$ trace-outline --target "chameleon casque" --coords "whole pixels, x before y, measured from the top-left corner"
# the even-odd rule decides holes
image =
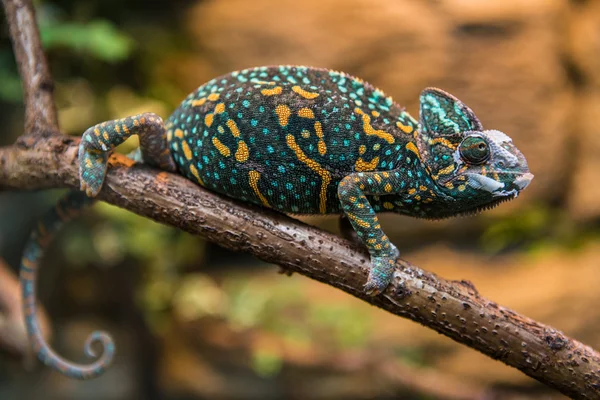
[[[84,379],[100,376],[112,362],[114,345],[110,335],[95,331],[86,341],[85,352],[93,357],[92,342],[103,343],[103,355],[90,365],[72,364],[54,353],[42,337],[36,317],[35,276],[43,248],[56,230],[79,210],[90,204],[101,188],[105,177],[109,152],[131,135],[139,135],[142,161],[167,171],[178,172],[205,188],[242,201],[256,204],[289,214],[341,214],[347,217],[358,238],[368,249],[372,263],[364,290],[373,295],[383,292],[391,279],[399,252],[382,230],[376,213],[389,211],[414,217],[436,219],[477,212],[516,197],[532,180],[526,160],[507,135],[497,130],[485,130],[470,108],[448,93],[434,88],[425,88],[420,97],[420,120],[416,120],[380,90],[357,78],[331,70],[297,66],[271,66],[234,72],[209,81],[190,94],[164,123],[158,115],[148,113],[102,123],[90,128],[83,134],[79,152],[81,192],[71,192],[47,214],[31,235],[21,263],[21,279],[27,328],[34,349],[43,363],[70,377]]]

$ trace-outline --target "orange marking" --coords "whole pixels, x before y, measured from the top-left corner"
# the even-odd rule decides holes
[[[411,151],[416,154],[419,159],[421,159],[421,157],[418,149],[414,143],[413,142],[409,142],[406,146],[406,149],[410,151]]]
[[[392,203],[388,202],[384,202],[383,204],[384,208],[390,210],[394,208],[394,205]]]
[[[182,149],[187,160],[190,161],[192,158],[192,152],[187,142],[186,141],[182,141],[181,146],[182,144]]]
[[[298,116],[302,118],[314,119],[315,117],[313,112],[311,109],[304,107],[306,108],[301,108],[298,112]]]
[[[304,90],[299,86],[293,86],[292,89],[294,92],[307,99],[313,99],[319,96],[319,93],[309,92]]]
[[[260,177],[260,173],[256,171],[253,170],[249,171],[249,182],[255,193],[265,207],[270,207],[270,205],[266,198],[263,196],[258,187],[258,181]]]
[[[369,223],[361,219],[354,215],[355,214],[346,213],[346,215],[360,226],[364,228],[369,228],[371,227]]]
[[[286,137],[287,144],[295,153],[298,159],[305,164],[314,171],[321,177],[322,181],[320,192],[320,213],[324,214],[326,213],[327,191],[328,186],[331,181],[331,176],[329,172],[320,165],[320,164],[306,156],[302,149],[298,146],[293,135],[288,134]]]
[[[355,164],[355,171],[363,172],[364,171],[371,171],[375,169],[379,163],[379,157],[374,158],[369,162],[364,161],[363,159],[359,157]]]
[[[208,96],[208,100],[213,101],[215,101],[219,99],[220,95],[219,93],[212,93]]]
[[[288,125],[290,114],[291,116],[291,111],[289,107],[281,104],[276,107],[275,111],[278,117],[280,125],[284,127]]]
[[[221,154],[226,157],[229,157],[231,153],[230,149],[221,142],[217,137],[213,137],[212,140],[213,145],[214,145]]]
[[[180,129],[176,129],[174,135],[175,133],[175,136],[182,139],[184,136],[184,132]]]
[[[404,125],[400,122],[396,122],[397,127],[403,132],[406,134],[411,134],[413,131],[413,127],[410,125]]]
[[[359,148],[359,154],[361,155],[365,153],[366,151],[366,146],[364,145],[360,145]]]
[[[390,193],[392,191],[392,187],[390,183],[387,183],[384,188],[385,192]]]
[[[282,87],[278,86],[271,89],[262,89],[261,92],[264,96],[269,96],[278,95],[282,93]]]
[[[319,139],[318,146],[318,150],[320,155],[325,155],[327,151],[327,148],[325,143],[323,139],[323,132],[322,128],[321,123],[317,121],[314,125],[314,128]]]
[[[37,267],[37,262],[32,261],[27,258],[23,258],[22,260],[22,264],[27,268],[31,270],[36,269]]]
[[[100,130],[96,127],[94,130],[94,134],[98,137],[99,137],[101,133],[100,134]]]
[[[202,99],[194,100],[191,103],[192,107],[196,107],[204,105],[206,101],[206,98],[200,98]]]
[[[124,125],[123,123],[122,128],[125,133],[125,134],[129,135],[130,134],[129,130],[125,124]]]
[[[411,187],[408,191],[408,194],[411,195],[415,194],[416,193],[416,189],[412,188]]]
[[[235,157],[238,162],[246,162],[249,157],[249,151],[248,147],[244,141],[239,141],[238,146],[238,148],[235,154]]]
[[[216,114],[220,114],[224,112],[225,111],[225,107],[224,103],[218,103],[215,108],[214,113]]]
[[[199,173],[197,169],[194,165],[191,165],[190,164],[189,169],[192,174],[197,180],[200,185],[204,186],[204,183],[202,179],[200,178]]]
[[[205,115],[205,125],[208,127],[210,127],[212,124],[214,120],[214,115],[211,113],[209,113]]]
[[[238,127],[235,121],[230,119],[226,122],[226,123],[232,134],[236,138],[240,136],[240,132]]]
[[[375,130],[371,124],[371,117],[363,112],[359,107],[355,108],[355,112],[362,116],[363,124],[363,129],[367,135],[374,135],[380,138],[385,140],[391,144],[395,142],[394,137],[390,134],[382,130]]]
[[[453,172],[455,168],[455,166],[454,164],[450,164],[445,168],[441,169],[434,175],[431,177],[435,180],[438,180],[440,175],[445,175],[449,174]]]
[[[454,150],[456,149],[458,145],[451,142],[445,138],[433,138],[435,139],[431,139],[427,142],[431,145],[437,144],[440,143],[444,145],[444,146]]]

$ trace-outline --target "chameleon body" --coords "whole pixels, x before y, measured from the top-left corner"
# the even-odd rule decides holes
[[[168,171],[177,171],[205,188],[239,200],[291,214],[340,214],[346,216],[358,238],[368,249],[372,263],[365,289],[370,294],[380,294],[389,284],[399,252],[381,229],[376,213],[388,211],[420,218],[443,218],[478,211],[516,197],[532,180],[525,158],[504,132],[485,130],[471,109],[450,94],[435,88],[424,89],[420,98],[420,119],[416,120],[380,90],[357,78],[327,69],[291,66],[255,68],[231,73],[209,81],[190,94],[164,123],[157,115],[148,113],[103,123],[90,128],[83,135],[79,152],[81,189],[93,198],[102,188],[109,151],[133,134],[139,134],[143,161]],[[35,314],[34,276],[41,253],[39,232],[34,234],[22,261],[22,280],[28,330],[41,360],[70,377],[83,379],[100,375],[112,361],[114,346],[108,334],[94,333],[90,339],[103,342],[104,354],[94,363],[86,366],[71,364],[53,353],[41,337]],[[75,193],[59,209],[78,209],[91,201],[80,193]],[[69,212],[55,212],[40,227],[53,226]]]

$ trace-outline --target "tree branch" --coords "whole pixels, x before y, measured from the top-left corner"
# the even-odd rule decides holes
[[[362,288],[367,276],[368,255],[345,240],[280,214],[227,199],[203,189],[180,176],[152,170],[146,166],[134,165],[122,156],[114,156],[100,199],[163,223],[200,235],[229,249],[248,252],[264,260],[338,288],[354,296],[397,315],[411,319],[520,370],[526,374],[575,398],[600,398],[600,355],[591,348],[566,336],[562,332],[521,315],[481,297],[471,283],[447,281],[406,262],[399,266],[392,283],[384,294],[376,297],[366,296]],[[15,146],[0,148],[0,187],[22,190],[61,187],[78,188],[77,147],[80,140],[53,134],[58,131],[56,112],[52,96],[52,82],[40,41],[32,4],[27,0],[3,0],[19,68],[23,81],[26,111],[25,135]]]
[[[58,133],[58,120],[53,95],[54,84],[48,66],[44,52],[41,45],[38,27],[36,22],[34,9],[30,0],[2,0],[7,18],[12,43],[23,86],[25,107],[25,134],[37,135],[44,137]]]
[[[362,287],[367,277],[368,255],[345,240],[278,213],[240,203],[205,190],[178,175],[155,171],[144,165],[136,165],[122,156],[112,156],[110,169],[100,199],[163,223],[200,235],[231,250],[248,252],[266,261],[338,288],[373,305],[422,324],[506,364],[517,368],[526,374],[575,398],[600,398],[600,355],[591,348],[548,326],[516,313],[482,297],[469,282],[448,281],[406,262],[399,265],[392,284],[382,296],[374,297],[365,296]],[[17,189],[31,189],[78,186],[77,155],[78,139],[57,136],[39,140],[30,149],[26,146],[0,148],[0,185]]]

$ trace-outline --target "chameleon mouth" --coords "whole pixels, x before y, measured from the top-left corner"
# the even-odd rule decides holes
[[[521,190],[525,189],[531,182],[534,177],[534,175],[528,172],[527,172],[518,177],[513,183],[516,186]]]

